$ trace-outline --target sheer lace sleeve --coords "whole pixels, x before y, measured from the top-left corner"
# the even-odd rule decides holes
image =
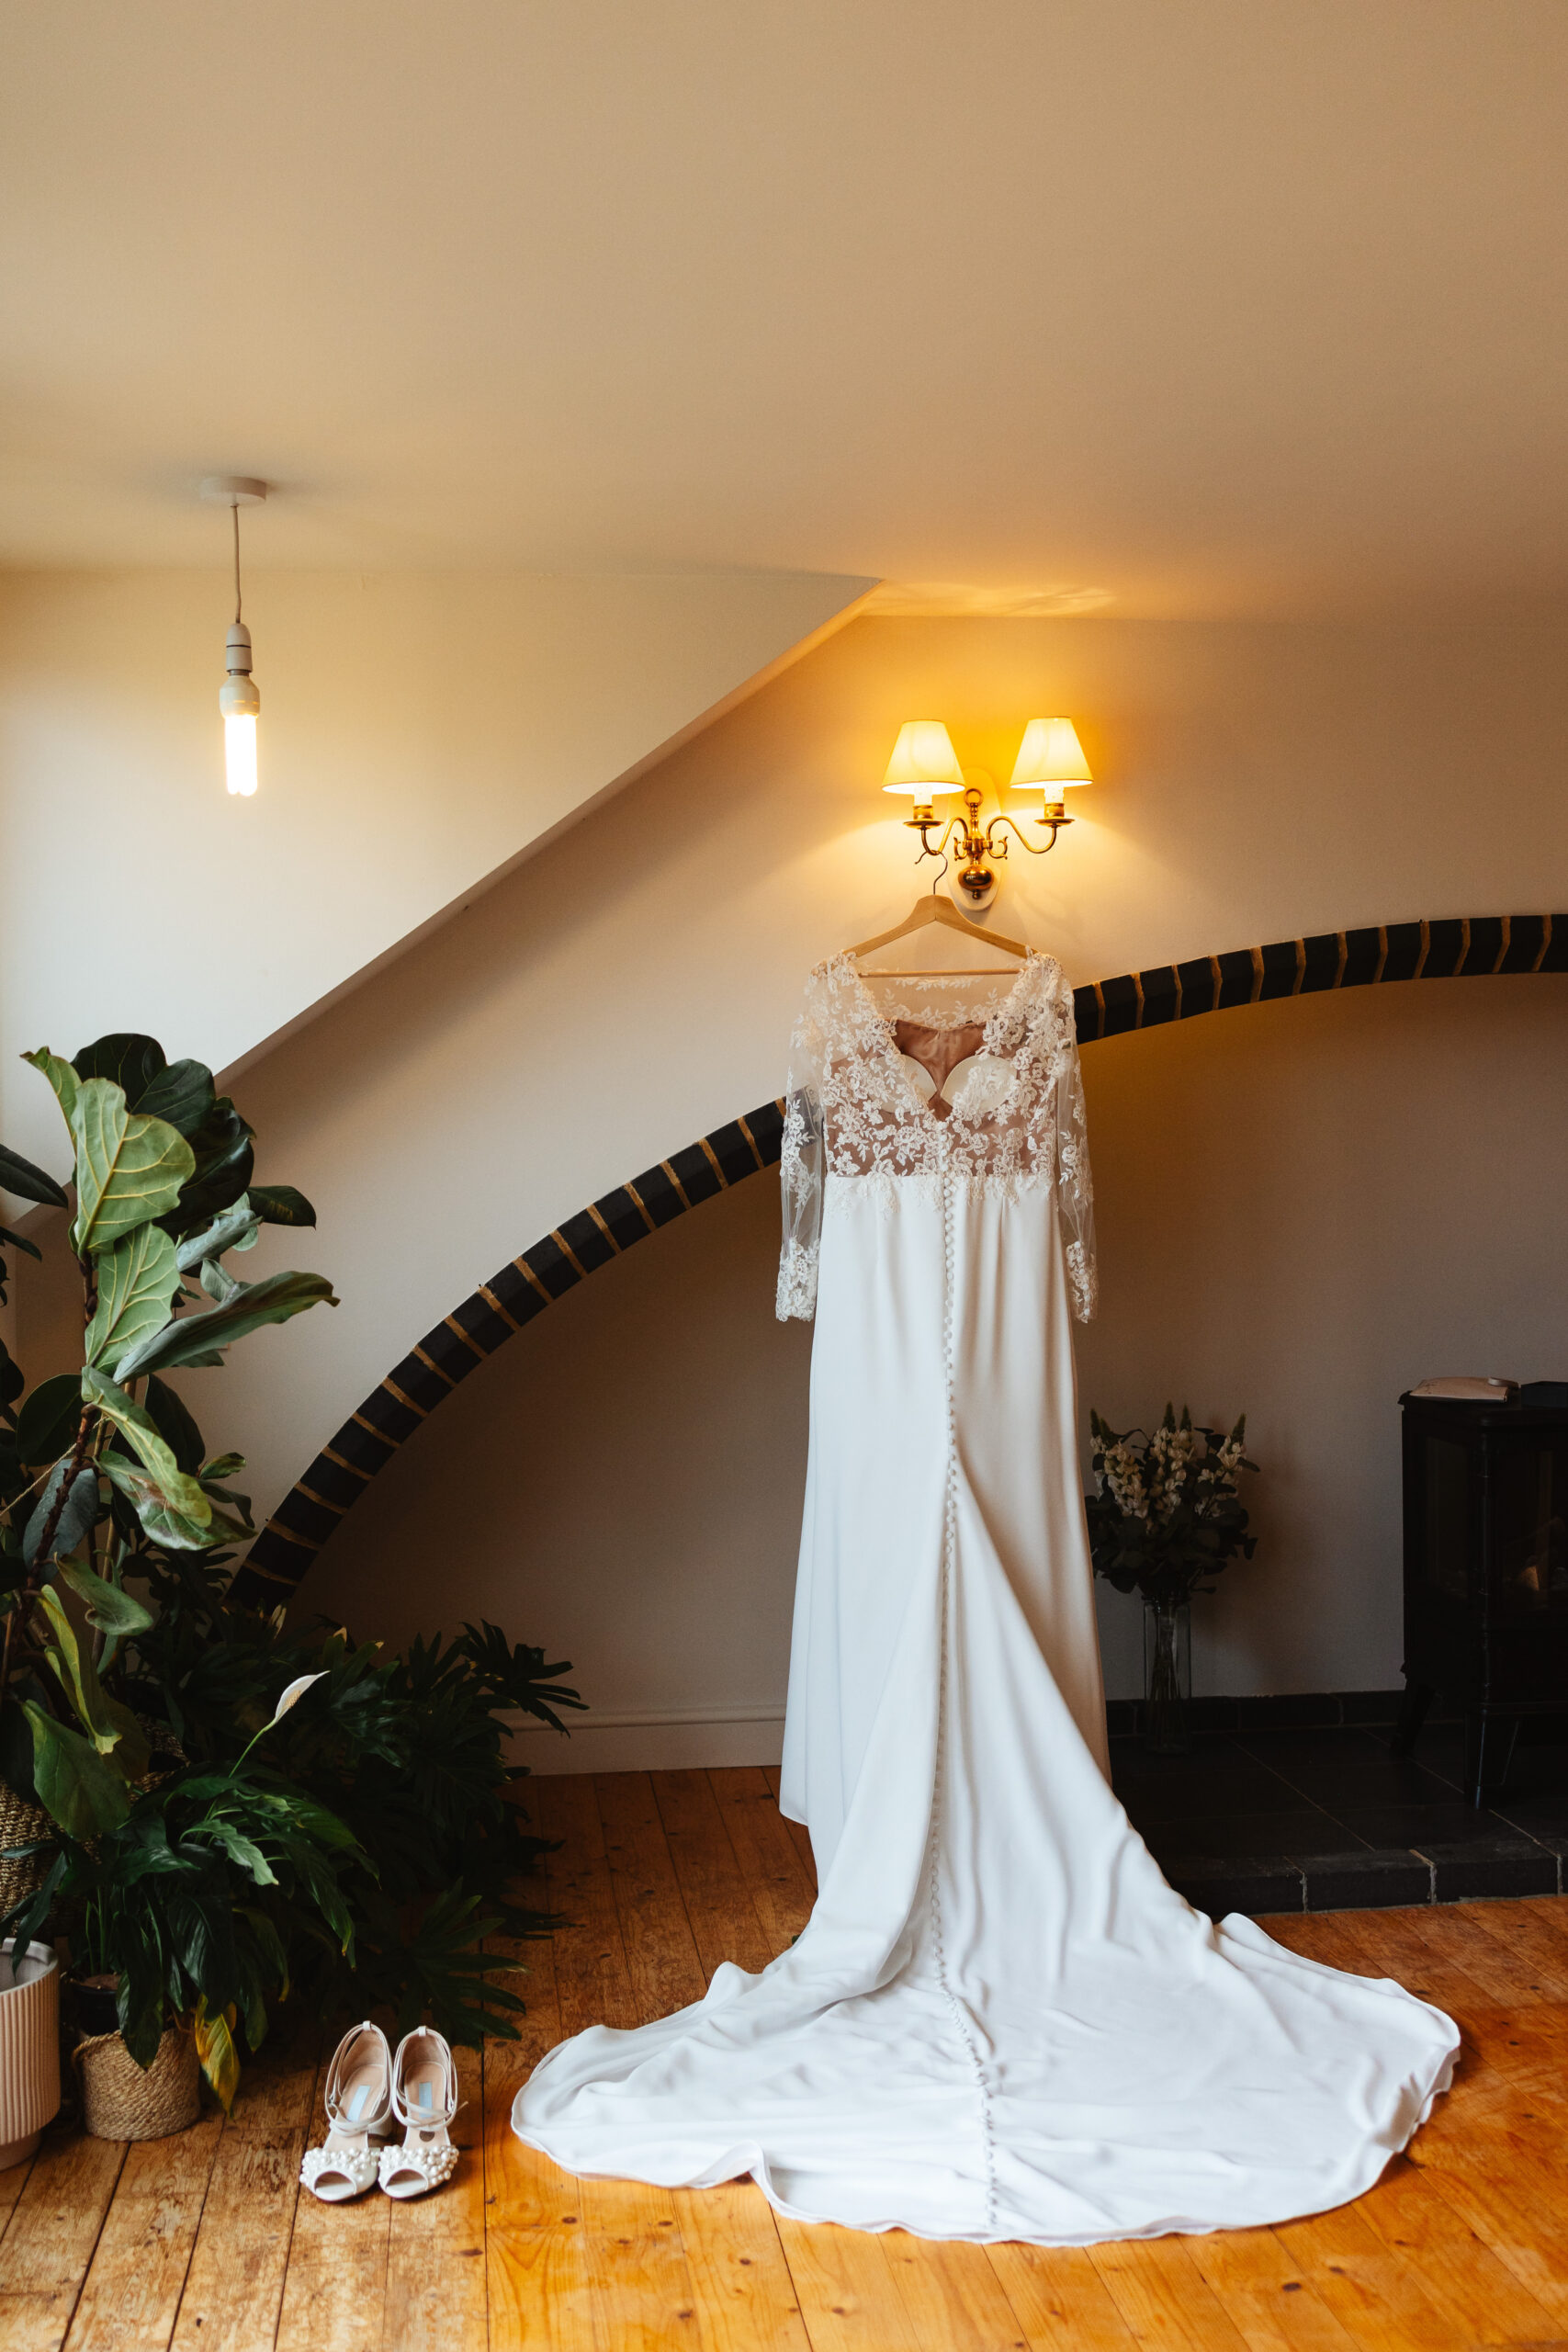
[[[815,1315],[824,1169],[822,1114],[823,1040],[816,1020],[807,1011],[797,1023],[792,1039],[781,1161],[783,1238],[776,1298],[777,1318],[811,1320]]]
[[[1092,1186],[1080,1069],[1076,1041],[1069,1028],[1066,1054],[1055,1087],[1056,1142],[1056,1173],[1058,1207],[1075,1318],[1085,1323],[1094,1317],[1098,1300],[1098,1278]]]

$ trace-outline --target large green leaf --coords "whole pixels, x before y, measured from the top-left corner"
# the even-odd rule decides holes
[[[316,1211],[307,1197],[291,1186],[253,1186],[248,1191],[251,1205],[263,1223],[289,1227],[314,1227],[317,1222]]]
[[[209,1226],[180,1241],[176,1254],[178,1269],[184,1274],[194,1271],[231,1249],[243,1250],[254,1246],[258,1237],[260,1219],[244,1193],[231,1204],[217,1216]]]
[[[145,1395],[145,1408],[157,1429],[174,1453],[179,1469],[192,1475],[201,1470],[205,1457],[205,1444],[201,1431],[182,1397],[170,1386],[154,1377],[149,1380]]]
[[[188,1137],[198,1130],[215,1101],[212,1075],[206,1066],[192,1058],[167,1065],[163,1048],[157,1040],[139,1034],[117,1033],[100,1038],[73,1057],[73,1066],[79,1080],[101,1077],[121,1086],[130,1111],[161,1118]]]
[[[102,1700],[103,1712],[120,1736],[113,1754],[113,1761],[130,1783],[139,1782],[148,1771],[151,1758],[146,1736],[130,1708],[111,1694],[104,1693]],[[106,1644],[105,1657],[112,1657],[112,1647]]]
[[[222,1349],[265,1324],[281,1322],[318,1303],[339,1304],[326,1277],[308,1272],[286,1272],[265,1277],[254,1284],[238,1286],[235,1297],[208,1312],[182,1317],[132,1349],[117,1367],[121,1381],[140,1376],[145,1371],[193,1364],[201,1357]]]
[[[99,1509],[96,1472],[91,1467],[82,1467],[74,1476],[50,1538],[49,1556],[60,1559],[75,1550],[96,1524]],[[36,1564],[70,1467],[70,1456],[55,1466],[27,1524],[22,1545],[23,1558],[30,1567]]]
[[[255,1938],[262,1963],[272,1971],[276,1979],[278,1999],[287,1999],[290,1989],[289,1963],[287,1949],[272,1919],[264,1910],[236,1905],[238,1917],[247,1923]]]
[[[100,1753],[108,1755],[121,1741],[127,1712],[109,1700],[102,1688],[90,1651],[81,1645],[74,1627],[56,1590],[46,1587],[37,1597],[37,1606],[49,1629],[43,1653],[70,1701],[85,1734]],[[129,1717],[144,1770],[145,1743],[132,1718]]]
[[[159,1116],[189,1139],[198,1133],[209,1114],[215,1097],[213,1079],[206,1066],[191,1058],[169,1065],[151,1084],[132,1107],[150,1115]]]
[[[188,1136],[195,1158],[195,1170],[184,1186],[177,1204],[164,1219],[168,1228],[177,1238],[206,1224],[246,1192],[254,1167],[252,1131],[229,1097],[214,1097],[198,1128]]]
[[[76,1141],[77,1214],[71,1242],[78,1255],[101,1250],[136,1227],[172,1210],[197,1165],[191,1147],[168,1123],[128,1111],[123,1091],[107,1080],[93,1079],[80,1084],[71,1119]]]
[[[125,1781],[85,1736],[46,1714],[36,1703],[22,1702],[33,1737],[33,1777],[38,1798],[53,1819],[70,1836],[83,1843],[122,1824],[130,1807]]]
[[[148,1629],[156,1622],[153,1613],[130,1593],[103,1578],[81,1562],[66,1561],[60,1566],[59,1577],[87,1603],[87,1622],[96,1629],[121,1639]]]
[[[147,1223],[97,1257],[97,1302],[84,1341],[87,1360],[96,1364],[114,1363],[141,1339],[161,1329],[169,1318],[171,1305],[180,1283],[175,1247],[166,1232]]]
[[[21,1395],[26,1385],[25,1374],[6,1348],[4,1341],[0,1340],[0,1408],[10,1408]]]
[[[115,1426],[157,1487],[159,1506],[204,1529],[209,1521],[212,1509],[197,1482],[179,1469],[172,1451],[158,1431],[151,1416],[118,1385],[88,1364],[82,1372],[82,1396]],[[103,1465],[124,1491],[128,1491],[118,1476],[112,1456],[105,1456]]]
[[[67,1197],[62,1188],[44,1171],[21,1155],[0,1145],[0,1189],[32,1202],[55,1206],[67,1206]]]
[[[231,1862],[251,1876],[258,1886],[276,1884],[277,1880],[265,1856],[258,1846],[233,1824],[216,1814],[209,1814],[201,1826],[222,1849]]]
[[[205,1494],[206,1516],[199,1519],[173,1506],[161,1482],[139,1464],[111,1452],[103,1455],[101,1465],[118,1492],[130,1500],[145,1532],[156,1542],[176,1549],[205,1551],[225,1538],[227,1523],[221,1513],[215,1513]]]
[[[159,1041],[139,1033],[112,1033],[95,1041],[72,1057],[72,1067],[80,1081],[100,1077],[121,1088],[131,1108],[137,1108],[147,1087],[165,1069],[165,1054]]]
[[[20,1461],[35,1466],[54,1460],[72,1444],[81,1419],[83,1405],[80,1377],[75,1373],[62,1373],[39,1384],[27,1397],[17,1418],[17,1447]]]

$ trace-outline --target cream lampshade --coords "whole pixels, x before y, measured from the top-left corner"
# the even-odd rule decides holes
[[[944,723],[932,719],[917,719],[903,723],[884,778],[885,791],[911,795],[917,805],[930,806],[934,797],[963,789],[965,781]]]
[[[1089,785],[1093,780],[1071,719],[1061,717],[1031,719],[1027,724],[1011,779],[1013,790],[1043,789],[1047,801],[1060,801],[1063,787]]]

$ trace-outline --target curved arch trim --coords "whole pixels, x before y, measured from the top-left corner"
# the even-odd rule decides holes
[[[775,1100],[732,1121],[590,1204],[479,1285],[404,1355],[322,1448],[254,1543],[233,1582],[235,1597],[255,1605],[282,1600],[298,1586],[318,1552],[397,1451],[481,1363],[569,1290],[654,1231],[780,1159],[784,1103]],[[1568,913],[1442,919],[1357,929],[1219,954],[1089,984],[1074,991],[1079,1045],[1250,1003],[1347,988],[1419,979],[1568,971]]]

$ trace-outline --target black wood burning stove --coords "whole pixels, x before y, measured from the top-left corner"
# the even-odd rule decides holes
[[[1466,1792],[1478,1806],[1505,1777],[1521,1718],[1568,1710],[1568,1384],[1540,1383],[1523,1385],[1513,1403],[1441,1401],[1407,1393],[1403,1398],[1404,1655],[1406,1689],[1393,1743],[1395,1753],[1407,1752],[1438,1690],[1464,1712]]]

